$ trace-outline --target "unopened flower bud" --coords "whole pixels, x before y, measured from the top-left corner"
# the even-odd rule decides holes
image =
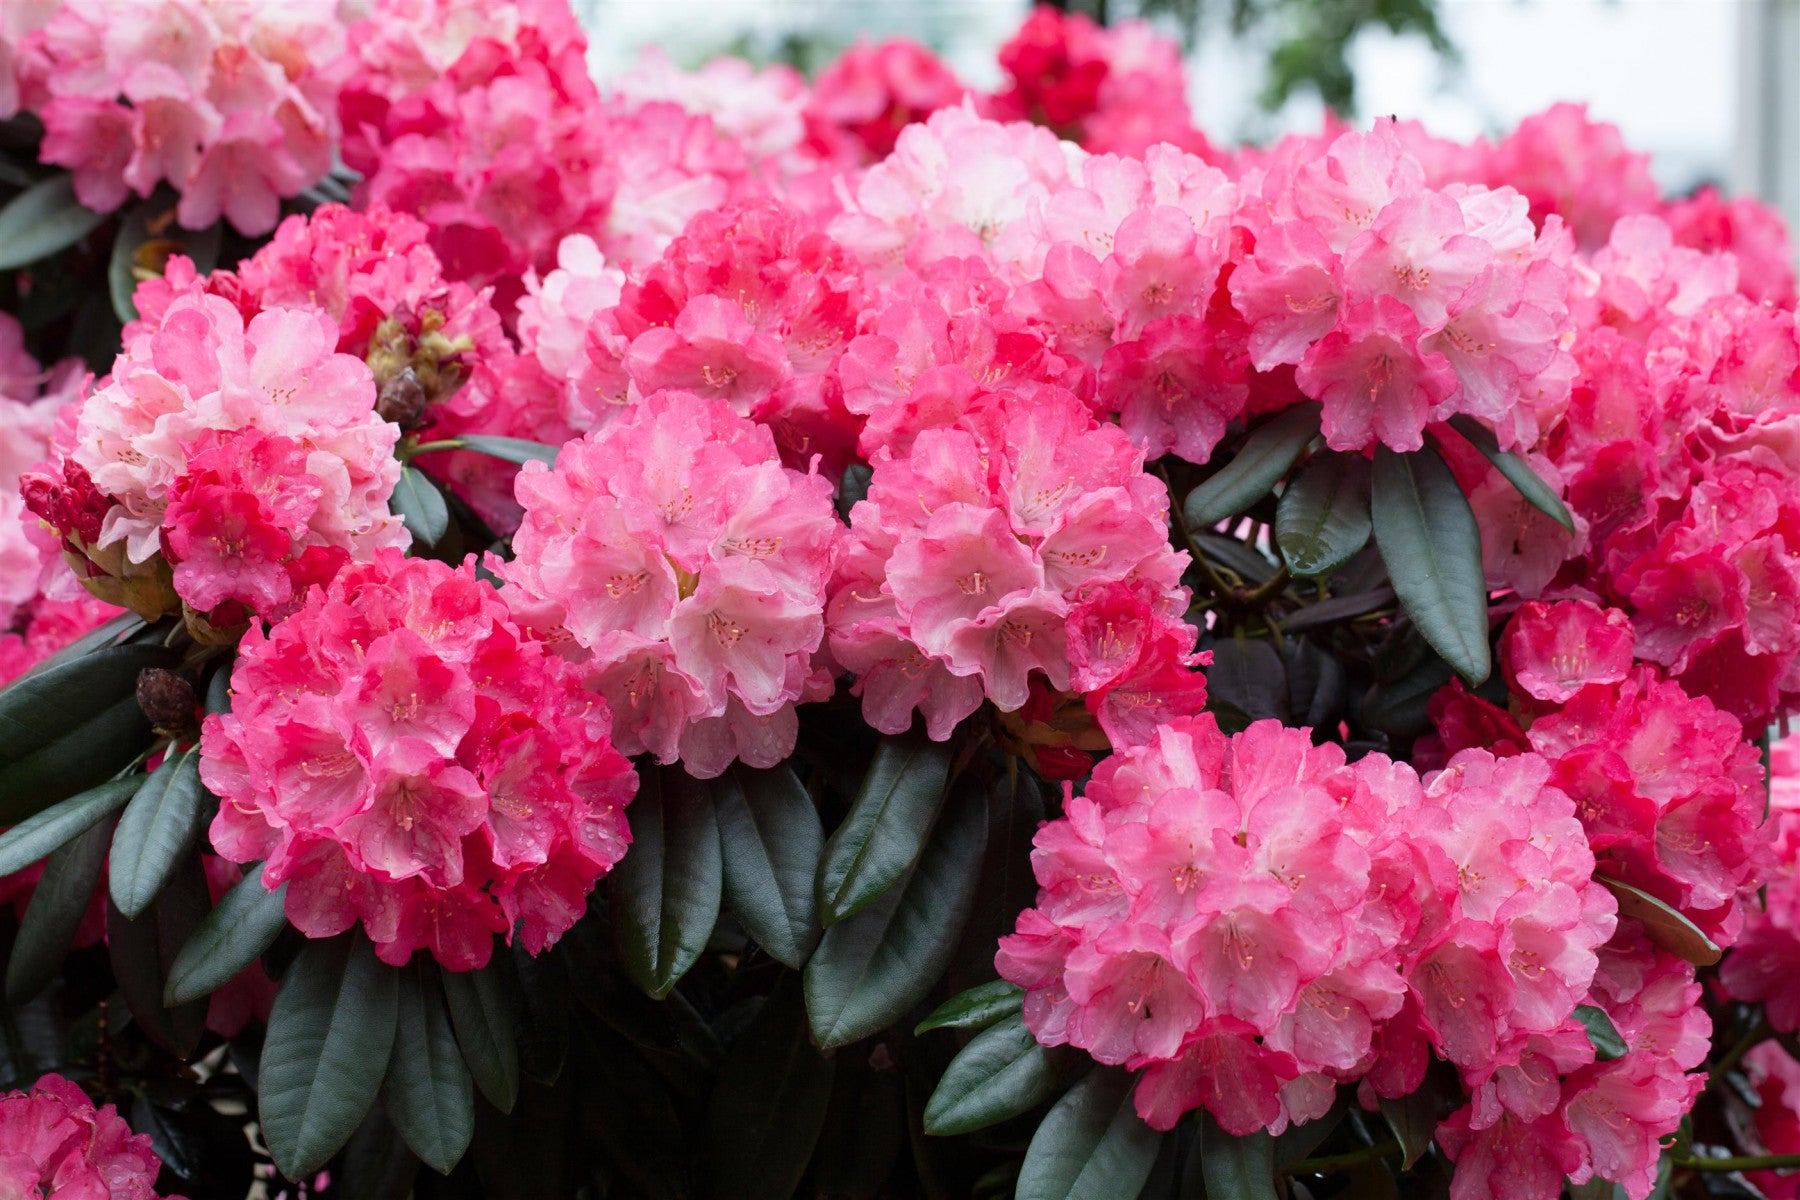
[[[137,703],[157,734],[179,740],[191,739],[199,731],[196,713],[197,699],[195,691],[187,679],[175,671],[161,668],[145,668],[139,672],[136,687]]]
[[[377,399],[376,412],[381,417],[400,426],[403,430],[415,427],[423,416],[427,401],[426,391],[413,368],[407,365],[382,383]]]

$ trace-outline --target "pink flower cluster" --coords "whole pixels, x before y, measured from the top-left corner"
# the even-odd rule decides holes
[[[582,340],[573,356],[552,349],[552,362],[531,364],[532,373],[560,370],[563,414],[576,430],[600,430],[629,412],[634,401],[667,388],[719,400],[772,431],[786,463],[803,471],[819,456],[823,470],[835,480],[853,456],[858,428],[843,399],[838,367],[867,304],[861,267],[807,215],[766,198],[724,205],[697,215],[661,255],[622,283],[616,305],[590,315],[585,302],[568,316],[587,321],[584,334],[571,330],[554,337],[563,346]],[[547,310],[539,306],[538,339],[550,328]],[[585,272],[591,276],[600,264],[588,257]]]
[[[1375,754],[1349,765],[1336,745],[1314,746],[1308,732],[1263,721],[1228,739],[1206,716],[1166,723],[1145,743],[1109,758],[1036,838],[1033,864],[1042,890],[996,958],[1001,975],[1027,989],[1024,1018],[1040,1042],[1081,1046],[1100,1061],[1142,1070],[1135,1105],[1152,1126],[1170,1128],[1184,1112],[1205,1107],[1233,1135],[1284,1127],[1323,1115],[1341,1082],[1363,1080],[1365,1100],[1416,1091],[1432,1053],[1456,1066],[1469,1101],[1437,1134],[1458,1165],[1452,1196],[1549,1197],[1559,1195],[1564,1177],[1613,1179],[1640,1199],[1651,1189],[1661,1137],[1675,1127],[1702,1081],[1686,1072],[1705,1055],[1707,1026],[1691,967],[1651,947],[1632,924],[1615,940],[1615,901],[1591,876],[1595,864],[1572,800],[1551,782],[1552,765],[1534,753],[1502,758],[1468,749],[1423,782],[1408,766]],[[1605,1010],[1630,1049],[1616,1061],[1600,1063],[1575,1008],[1586,1003]]]
[[[282,222],[271,241],[232,270],[216,270],[200,278],[186,258],[172,257],[164,276],[141,283],[135,297],[142,321],[158,323],[180,295],[213,294],[232,301],[247,323],[268,308],[323,313],[337,325],[337,351],[365,361],[374,376],[376,413],[424,443],[476,432],[533,438],[540,432],[527,415],[530,405],[505,384],[515,353],[492,301],[492,289],[447,279],[420,220],[375,203],[360,211],[332,203]],[[514,469],[499,460],[472,452],[423,456],[417,465],[450,483],[500,529],[517,523],[511,492]],[[127,337],[144,325],[128,326]]]
[[[1587,526],[1557,580],[1592,590],[1629,614],[1637,635],[1637,656],[1662,667],[1692,694],[1704,695],[1752,726],[1800,701],[1800,529],[1800,453],[1800,347],[1793,310],[1756,302],[1738,292],[1735,256],[1680,247],[1667,224],[1653,215],[1620,219],[1572,298],[1580,330],[1573,348],[1580,372],[1565,410],[1546,413],[1541,450],[1565,482],[1570,507]]]
[[[344,161],[364,175],[356,193],[360,204],[375,202],[419,216],[430,227],[429,241],[449,277],[479,284],[499,282],[511,301],[525,269],[549,266],[562,235],[600,229],[614,190],[606,174],[607,131],[600,119],[599,95],[585,67],[586,41],[565,2],[536,0],[490,4],[480,0],[394,0],[378,4],[349,29],[350,73],[340,96]]]
[[[1762,903],[1750,903],[1743,934],[1721,966],[1719,977],[1734,1000],[1762,1004],[1771,1026],[1788,1034],[1800,1029],[1800,991],[1792,985],[1800,966],[1800,736],[1789,735],[1771,746],[1768,782],[1769,830],[1774,864],[1763,878]],[[1795,1072],[1795,1082],[1800,1084],[1800,1072]]]
[[[28,109],[43,120],[42,160],[72,169],[79,200],[99,212],[117,210],[131,194],[147,197],[163,181],[180,194],[178,220],[189,229],[206,228],[223,216],[244,234],[263,234],[276,225],[281,199],[294,196],[327,175],[338,136],[337,96],[346,30],[331,0],[259,0],[235,5],[191,0],[71,0],[58,5],[8,4],[5,53],[1,53],[0,116]]]
[[[516,486],[525,517],[513,541],[515,560],[494,567],[507,581],[506,600],[526,624],[544,633],[579,665],[612,709],[615,741],[624,753],[652,752],[664,763],[680,758],[690,774],[715,777],[737,758],[757,767],[773,766],[791,754],[797,731],[794,704],[830,695],[833,675],[814,660],[823,640],[825,591],[840,534],[829,479],[784,468],[769,431],[735,414],[722,400],[663,390],[628,408],[612,424],[562,447],[554,470],[528,463]]]
[[[1570,324],[1566,301],[1570,248],[1553,221],[1537,235],[1523,197],[1510,190],[1457,185],[1429,187],[1423,165],[1389,123],[1378,123],[1373,131],[1344,133],[1319,150],[1298,139],[1275,148],[1264,165],[1245,179],[1242,218],[1255,244],[1230,278],[1231,300],[1249,327],[1249,355],[1259,372],[1292,365],[1299,391],[1322,403],[1325,439],[1336,450],[1363,450],[1378,440],[1396,450],[1417,450],[1428,422],[1467,412],[1494,426],[1503,445],[1531,445],[1536,438],[1535,414],[1567,392],[1574,364],[1560,347]]]
[[[275,618],[299,602],[308,583],[326,580],[347,559],[366,560],[379,548],[405,546],[408,534],[386,506],[400,469],[392,454],[399,430],[375,415],[373,378],[361,360],[337,352],[337,323],[317,309],[270,309],[245,322],[240,310],[222,297],[195,293],[174,299],[156,321],[137,324],[107,381],[82,401],[71,429],[56,442],[57,465],[25,479],[26,504],[60,536],[94,594],[151,616],[183,606],[224,626],[240,624],[247,612]]]
[[[957,103],[967,90],[950,69],[928,49],[908,39],[891,39],[876,43],[859,41],[824,68],[813,82],[804,113],[810,149],[822,159],[856,164],[878,160],[892,152],[900,132],[908,125],[924,120],[933,112]]]
[[[202,736],[202,780],[222,801],[209,833],[214,848],[231,861],[267,860],[263,879],[271,888],[285,882],[288,919],[310,937],[329,937],[361,922],[383,960],[402,966],[416,949],[428,949],[450,970],[469,970],[487,963],[496,932],[519,937],[532,954],[555,942],[584,911],[587,894],[624,853],[630,837],[623,810],[635,792],[637,777],[609,740],[610,714],[561,660],[519,629],[493,586],[476,577],[472,561],[459,568],[383,550],[371,563],[348,566],[266,635],[254,627],[244,638],[232,680],[232,712],[207,717]]]
[[[116,609],[88,596],[75,582],[52,539],[42,533],[37,518],[27,512],[20,490],[20,479],[46,457],[59,415],[80,391],[83,371],[73,359],[44,372],[24,348],[21,326],[12,316],[0,313],[0,685],[5,683],[116,613]]]
[[[1074,395],[1052,387],[993,395],[950,427],[922,430],[905,451],[877,450],[867,498],[854,505],[828,612],[831,656],[854,676],[867,722],[886,733],[908,729],[915,709],[924,714],[931,737],[941,740],[986,698],[1004,712],[1024,706],[1034,672],[1056,691],[1082,691],[1115,745],[1143,739],[1161,719],[1199,710],[1206,698],[1202,679],[1190,670],[1197,630],[1184,621],[1189,593],[1179,582],[1188,558],[1168,545],[1166,488],[1143,470],[1143,454],[1117,426],[1098,424]]]
[[[1654,667],[1633,662],[1633,628],[1624,613],[1583,599],[1522,604],[1502,640],[1502,664],[1526,728],[1510,713],[1453,686],[1432,702],[1440,755],[1476,744],[1503,754],[1534,752],[1553,762],[1555,784],[1573,798],[1602,874],[1639,888],[1678,910],[1718,945],[1732,945],[1743,925],[1745,903],[1769,869],[1759,763],[1737,720],[1702,697],[1692,696]]]
[[[1009,77],[1007,88],[986,99],[985,109],[997,119],[1035,121],[1097,153],[1139,154],[1164,142],[1206,154],[1211,148],[1192,123],[1178,42],[1156,33],[1147,22],[1133,20],[1102,28],[1086,16],[1045,6],[1034,9],[1014,36],[999,51],[999,64]]]
[[[156,1200],[155,1183],[161,1165],[146,1134],[135,1134],[111,1104],[98,1108],[77,1086],[60,1075],[40,1076],[29,1092],[21,1091],[0,1095],[0,1195],[24,1197],[66,1197],[70,1200]]]

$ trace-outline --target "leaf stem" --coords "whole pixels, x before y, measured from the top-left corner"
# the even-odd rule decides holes
[[[1303,1159],[1284,1169],[1281,1173],[1290,1176],[1301,1174],[1326,1175],[1378,1159],[1400,1154],[1403,1150],[1398,1142],[1391,1138],[1357,1150],[1334,1155]]]
[[[446,439],[416,444],[402,453],[402,460],[407,461],[422,454],[443,451],[455,450],[464,448],[463,442],[459,439]]]
[[[1755,1170],[1785,1170],[1800,1169],[1800,1154],[1767,1155],[1717,1157],[1689,1156],[1673,1159],[1673,1165],[1678,1168],[1700,1171],[1712,1171],[1731,1172]]]

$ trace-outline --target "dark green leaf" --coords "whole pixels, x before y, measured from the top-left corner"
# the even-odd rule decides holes
[[[179,861],[195,846],[216,802],[202,785],[199,775],[199,749],[197,744],[182,754],[170,752],[156,770],[145,779],[122,814],[113,840],[108,869],[109,890],[114,902],[128,919],[135,919],[147,908]]]
[[[816,1041],[828,1048],[859,1040],[897,1021],[928,995],[950,960],[972,907],[987,830],[986,796],[978,787],[959,790],[916,864],[904,878],[862,911],[830,927],[804,970],[805,996]]]
[[[548,1088],[556,1085],[566,1062],[571,1014],[570,980],[559,955],[546,954],[531,957],[520,940],[505,952],[508,956],[502,968],[501,981],[512,1002],[522,1075]]]
[[[1202,649],[1211,649],[1213,662],[1206,672],[1208,697],[1242,712],[1249,720],[1278,719],[1285,723],[1289,715],[1287,666],[1279,650],[1267,638],[1247,638],[1241,635],[1202,645]]]
[[[825,844],[817,882],[819,913],[827,927],[861,910],[889,889],[917,859],[943,801],[950,763],[949,746],[929,740],[920,729],[904,734],[883,737],[848,815]]]
[[[1343,1122],[1351,1105],[1348,1090],[1340,1089],[1330,1109],[1322,1116],[1294,1125],[1275,1137],[1272,1155],[1274,1167],[1277,1172],[1284,1172],[1294,1164],[1311,1156]]]
[[[1583,1024],[1590,1042],[1595,1050],[1597,1060],[1603,1062],[1613,1061],[1625,1055],[1629,1051],[1629,1046],[1605,1011],[1593,1005],[1579,1005],[1573,1011],[1573,1016]]]
[[[158,645],[128,644],[107,646],[39,673],[27,674],[0,691],[0,764],[15,762],[63,737],[122,699],[134,698],[138,672],[147,667],[170,667],[177,661],[174,652]]]
[[[1438,1121],[1435,1098],[1428,1087],[1422,1086],[1407,1096],[1398,1099],[1380,1098],[1380,1109],[1389,1128],[1402,1149],[1402,1170],[1409,1170],[1430,1148]]]
[[[964,1047],[950,1063],[927,1104],[923,1118],[926,1133],[942,1136],[972,1132],[1021,1114],[1054,1095],[1060,1082],[1051,1058],[1026,1027],[1021,1016],[1015,1013],[982,1031]]]
[[[1316,576],[1328,573],[1349,560],[1367,542],[1371,531],[1369,461],[1360,455],[1325,451],[1305,463],[1280,498],[1275,526],[1276,541],[1294,575]]]
[[[215,670],[208,683],[205,701],[205,711],[212,715],[228,713],[231,707],[231,696],[230,683],[236,660],[235,657],[225,661]]]
[[[1416,736],[1430,727],[1428,707],[1431,697],[1450,682],[1453,672],[1448,664],[1432,654],[1419,662],[1410,673],[1400,679],[1377,683],[1365,699],[1360,714],[1362,722],[1376,730],[1401,738]]]
[[[1209,1115],[1202,1114],[1190,1161],[1198,1160],[1208,1200],[1278,1200],[1274,1163],[1275,1140],[1264,1130],[1245,1137],[1235,1137],[1225,1133]]]
[[[1190,492],[1183,507],[1188,524],[1196,532],[1239,513],[1267,495],[1292,466],[1309,442],[1319,433],[1321,405],[1311,401],[1282,412],[1253,431],[1233,458],[1220,470]]]
[[[411,1149],[425,1164],[447,1175],[465,1153],[474,1132],[474,1087],[445,1006],[436,962],[426,957],[417,957],[398,973],[394,1040],[382,1092],[388,1113]]]
[[[718,825],[708,785],[674,766],[646,771],[641,790],[627,811],[632,834],[631,850],[607,878],[607,892],[620,958],[633,981],[648,994],[661,999],[702,954],[718,918],[724,884]]]
[[[172,875],[148,911],[135,920],[127,919],[110,900],[107,906],[107,946],[115,976],[133,1017],[153,1040],[183,1059],[193,1052],[203,1035],[207,1006],[204,1001],[169,1007],[163,1001],[169,971],[180,950],[209,915],[209,896],[203,867],[197,855],[190,855]]]
[[[1616,897],[1620,916],[1634,918],[1643,924],[1650,939],[1677,956],[1697,966],[1715,965],[1723,955],[1721,949],[1688,918],[1665,902],[1629,884],[1597,874],[1595,880],[1607,887]]]
[[[225,895],[179,952],[170,970],[164,1002],[175,1005],[199,999],[218,989],[258,959],[287,926],[284,909],[286,883],[271,892],[263,884],[264,863],[255,863]]]
[[[1458,414],[1449,418],[1449,424],[1482,453],[1531,505],[1574,533],[1574,521],[1559,496],[1519,455],[1500,449],[1494,432],[1467,414]]]
[[[12,682],[17,683],[46,674],[78,658],[82,658],[110,644],[123,642],[139,634],[147,634],[150,628],[142,618],[131,612],[124,612],[78,638],[60,650],[35,664],[26,672]]]
[[[76,243],[106,220],[106,215],[87,208],[76,199],[72,173],[62,173],[32,185],[0,209],[0,270],[12,270],[43,259]]]
[[[476,1084],[490,1103],[501,1112],[510,1113],[516,1101],[520,1076],[519,1052],[514,1029],[515,1016],[501,971],[496,963],[476,971],[443,973],[443,987],[459,1046]]]
[[[888,1184],[910,1131],[902,1073],[882,1058],[872,1065],[866,1056],[847,1054],[834,1056],[833,1090],[825,1121],[806,1178],[811,1196],[833,1200],[884,1200],[895,1195]]]
[[[914,1029],[915,1036],[938,1028],[969,1029],[983,1029],[1021,1010],[1024,992],[1018,986],[1003,980],[995,980],[967,990],[942,1004]]]
[[[391,511],[401,516],[417,547],[429,548],[437,544],[448,530],[449,512],[443,494],[433,482],[414,466],[404,466],[391,498]]]
[[[260,1067],[259,1109],[263,1133],[278,1168],[290,1179],[304,1179],[325,1165],[356,1129],[382,1086],[395,1040],[399,971],[376,960],[372,944],[357,931],[328,940],[310,941],[285,974],[270,1016]]]
[[[375,1104],[370,1110],[349,1141],[334,1168],[332,1187],[334,1193],[341,1189],[346,1200],[392,1200],[410,1195],[418,1173],[419,1163],[387,1116],[381,1105]]]
[[[808,1041],[806,1018],[789,977],[785,978],[737,1040],[721,1069],[717,1086],[708,1105],[701,1142],[702,1177],[705,1194],[723,1200],[784,1200],[793,1195],[811,1158],[826,1115],[833,1079],[833,1064]]]
[[[1381,587],[1368,592],[1335,597],[1304,606],[1281,620],[1281,627],[1284,633],[1291,634],[1365,616],[1395,602],[1396,596],[1391,588]]]
[[[183,1125],[180,1114],[152,1103],[142,1092],[133,1095],[130,1108],[132,1129],[136,1133],[148,1136],[151,1140],[151,1148],[164,1167],[186,1180],[193,1181],[198,1178],[205,1150],[204,1141]]]
[[[138,204],[125,215],[114,238],[108,270],[110,296],[115,313],[122,323],[138,318],[134,300],[135,289],[145,276],[161,276],[163,263],[171,253],[180,253],[193,261],[196,272],[205,276],[217,263],[223,225],[217,222],[201,231],[187,231],[175,221],[178,197],[166,188],[159,188],[150,198]]]
[[[1043,1119],[1031,1141],[1020,1169],[1016,1193],[1018,1200],[1126,1200],[1137,1195],[1151,1171],[1163,1136],[1140,1120],[1131,1100],[1135,1077],[1120,1069],[1097,1067],[1066,1094]],[[1236,1199],[1254,1194],[1209,1190],[1209,1196]]]
[[[0,826],[19,823],[72,796],[100,786],[133,764],[152,741],[152,729],[133,695],[120,700],[74,728],[68,734],[0,769]]]
[[[1492,670],[1488,637],[1488,597],[1482,565],[1479,532],[1471,509],[1448,466],[1430,446],[1404,456],[1378,445],[1373,469],[1372,514],[1376,540],[1397,595],[1425,639],[1459,674],[1472,683],[1482,683]]]
[[[553,466],[560,448],[532,441],[507,437],[479,435],[464,435],[457,439],[464,448],[515,464],[522,464],[532,461],[539,461]]]
[[[39,994],[57,975],[99,887],[112,832],[112,822],[103,819],[59,848],[49,857],[19,928],[5,974],[5,997],[7,1006],[18,1007]]]
[[[1192,538],[1194,548],[1207,559],[1230,570],[1247,583],[1260,584],[1272,578],[1279,568],[1278,564],[1257,549],[1233,538],[1205,532],[1194,532]]]
[[[726,903],[750,935],[776,960],[799,970],[819,940],[814,887],[825,841],[818,813],[810,796],[790,767],[782,765],[770,770],[733,769],[714,788],[723,856],[723,892]]]
[[[0,876],[10,875],[47,856],[125,806],[142,781],[142,775],[110,781],[62,801],[27,818],[0,835]]]

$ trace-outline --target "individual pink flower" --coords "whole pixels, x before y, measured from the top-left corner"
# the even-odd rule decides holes
[[[1517,611],[1503,641],[1503,661],[1514,686],[1539,701],[1563,705],[1590,684],[1608,685],[1622,682],[1631,669],[1633,645],[1632,625],[1624,613],[1616,609],[1604,609],[1588,600],[1572,600],[1549,603],[1530,601]]]
[[[56,1074],[40,1076],[29,1092],[17,1091],[0,1095],[0,1187],[7,1195],[57,1197],[107,1197],[111,1200],[156,1200],[154,1185],[161,1166],[147,1134],[134,1134],[112,1104],[97,1108],[75,1084]]]
[[[516,559],[499,566],[514,610],[580,666],[614,712],[616,743],[629,755],[649,751],[702,777],[717,775],[735,759],[770,767],[791,752],[796,729],[793,706],[829,691],[829,676],[813,660],[823,641],[825,592],[839,535],[830,480],[783,467],[770,431],[736,414],[725,403],[680,392],[659,392],[626,409],[613,423],[563,447],[554,470],[531,464],[519,476],[518,495],[525,516],[513,543]]]
[[[630,838],[623,812],[637,785],[629,764],[612,746],[607,706],[582,687],[578,673],[514,624],[500,595],[466,563],[460,569],[384,549],[369,563],[349,566],[267,634],[254,626],[245,636],[233,677],[233,711],[208,717],[202,733],[202,779],[223,802],[210,830],[213,847],[234,863],[265,859],[265,883],[287,883],[287,917],[309,937],[328,937],[361,922],[384,961],[403,965],[416,949],[427,948],[450,970],[471,970],[487,962],[496,932],[519,937],[533,954],[553,943],[578,918],[596,881],[620,859]]]

